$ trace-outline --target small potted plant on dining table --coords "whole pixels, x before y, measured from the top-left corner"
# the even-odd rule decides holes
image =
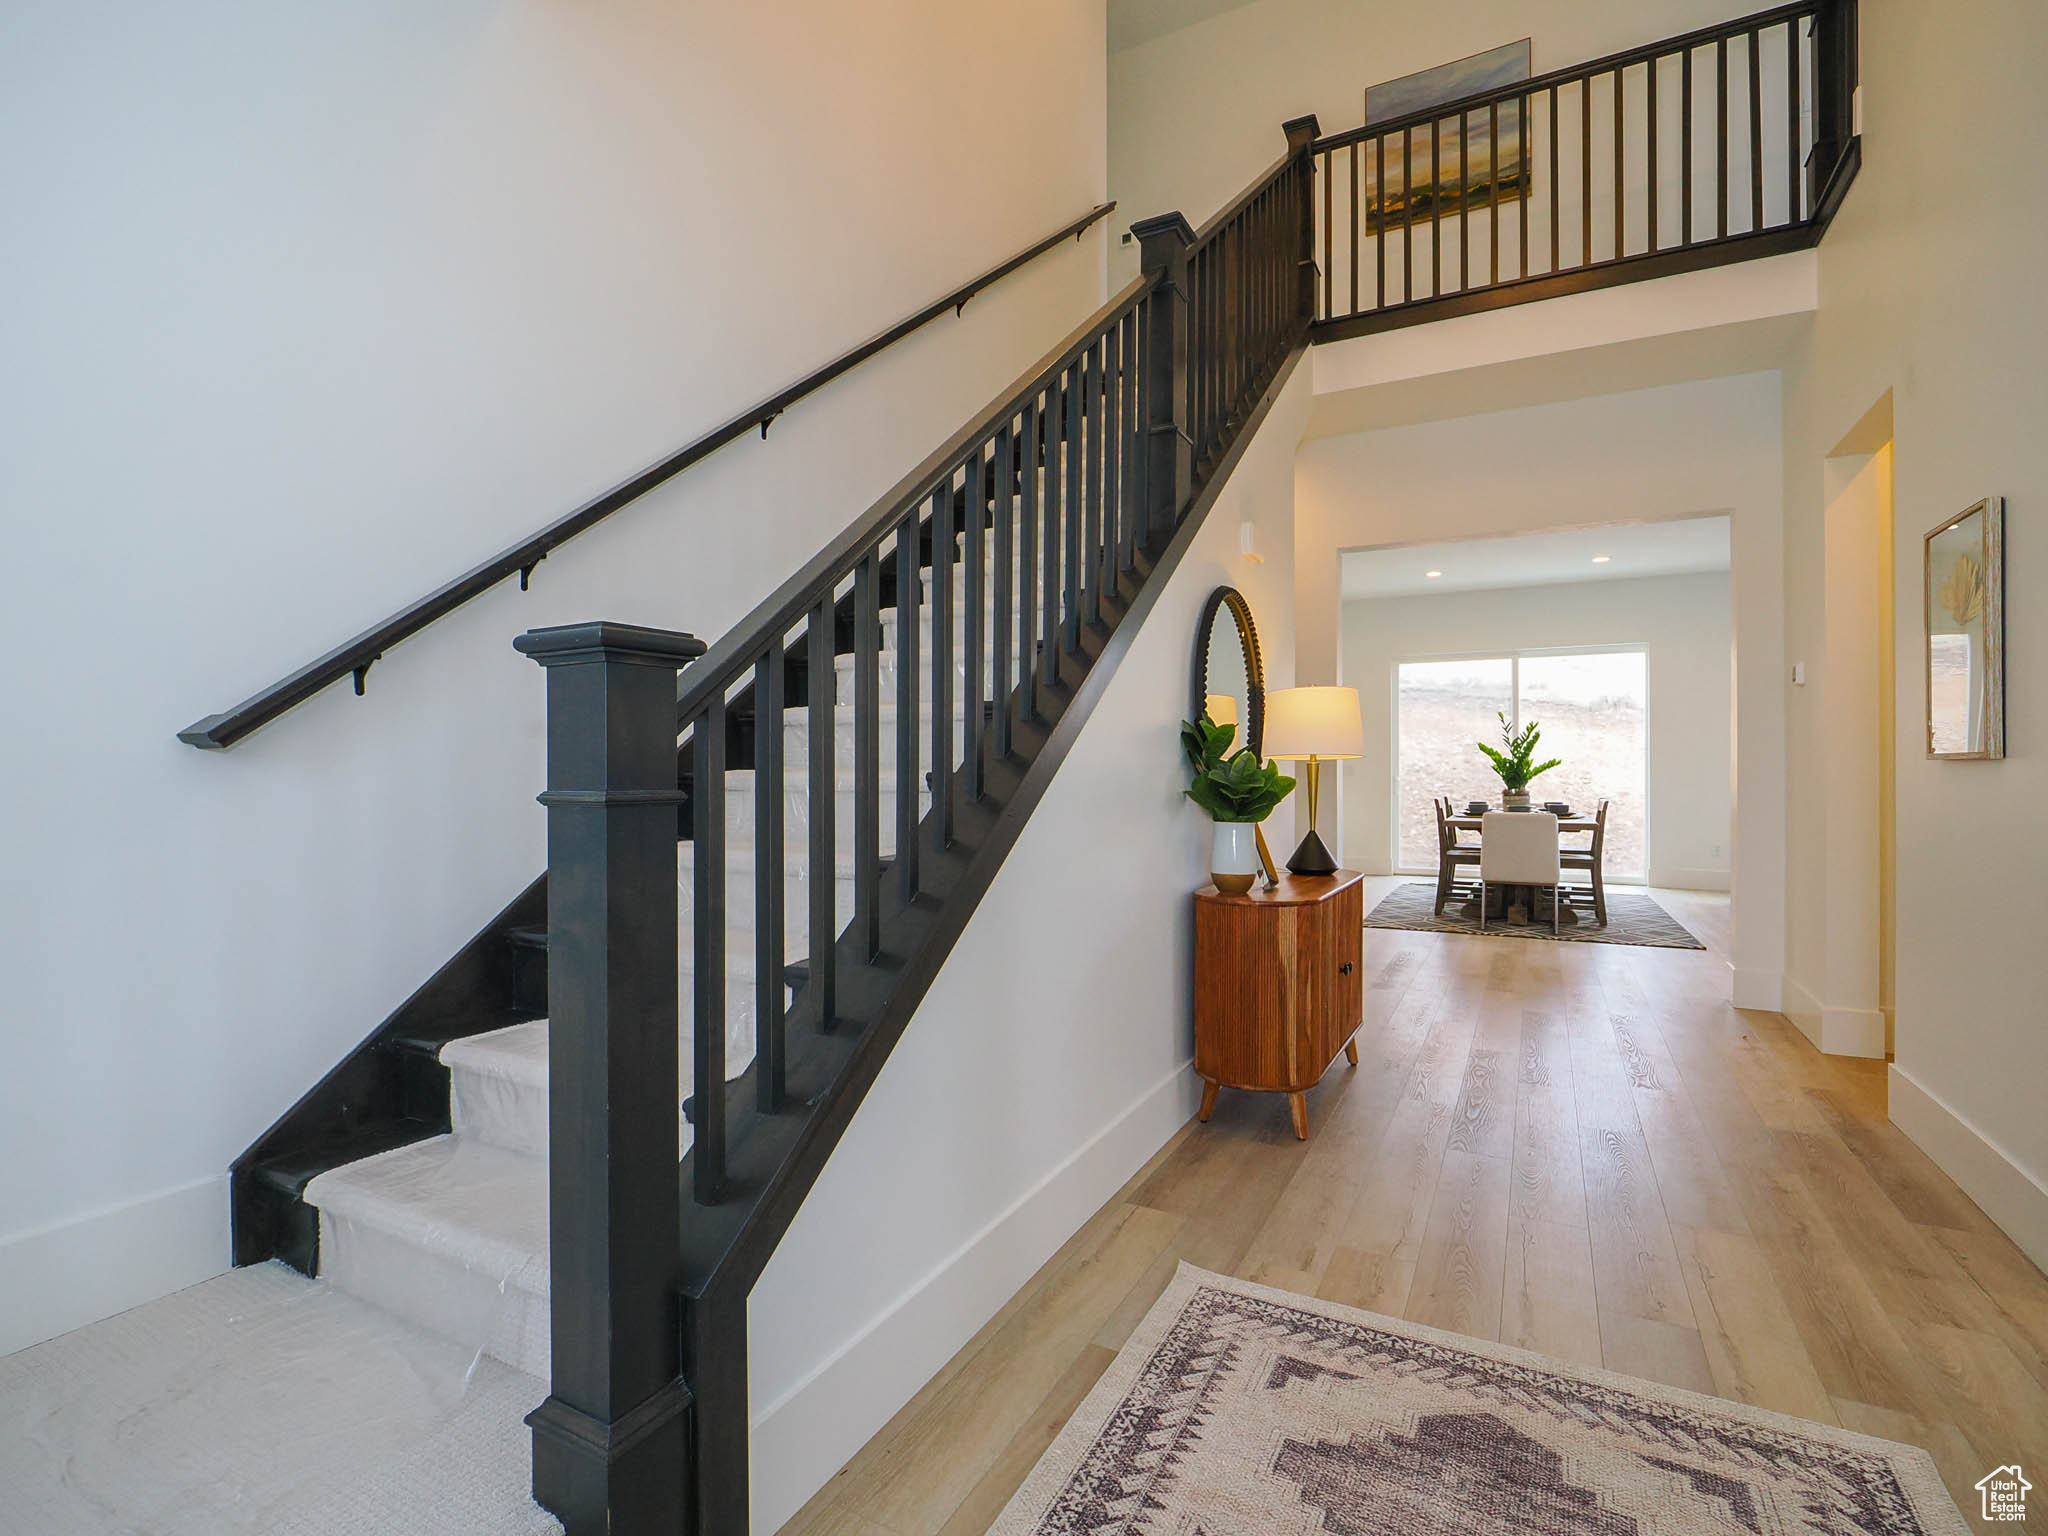
[[[1476,743],[1502,781],[1504,788],[1502,803],[1505,810],[1526,809],[1530,806],[1529,784],[1534,778],[1561,764],[1561,759],[1553,758],[1536,765],[1533,761],[1540,734],[1538,724],[1533,720],[1518,733],[1503,712],[1497,712],[1501,723],[1501,747],[1497,748],[1486,743]]]
[[[1248,746],[1230,753],[1236,727],[1214,724],[1205,714],[1199,721],[1183,721],[1180,739],[1193,777],[1185,796],[1206,811],[1214,823],[1210,877],[1219,891],[1230,896],[1248,893],[1261,866],[1257,845],[1257,827],[1295,787],[1297,781],[1265,762]]]

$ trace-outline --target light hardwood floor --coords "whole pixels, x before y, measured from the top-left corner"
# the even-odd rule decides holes
[[[1726,898],[1654,892],[1710,948],[1703,952],[1368,930],[1361,1066],[1335,1065],[1310,1097],[1312,1140],[1293,1139],[1285,1097],[1225,1092],[1210,1124],[1184,1127],[785,1529],[785,1536],[980,1536],[1182,1262],[1927,1447],[1974,1525],[1977,1478],[2007,1462],[2048,1471],[2048,1279],[1886,1119],[1884,1064],[1821,1056],[1779,1015],[1734,1010],[1728,1001]]]

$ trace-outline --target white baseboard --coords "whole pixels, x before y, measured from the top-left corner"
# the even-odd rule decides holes
[[[1797,979],[1787,975],[1782,980],[1782,1012],[1817,1049],[1823,1049],[1821,1029],[1823,1006],[1815,994]]]
[[[1821,1014],[1819,1048],[1827,1054],[1881,1060],[1887,1056],[1887,1033],[1885,1016],[1881,1010],[1825,1006]]]
[[[786,1393],[752,1414],[752,1525],[757,1532],[775,1532],[865,1444],[1196,1111],[1201,1084],[1185,1062],[1133,1103]]]
[[[0,1238],[0,1355],[8,1354],[223,1273],[230,1265],[227,1176],[215,1175],[52,1225]]]
[[[1825,1003],[1811,989],[1789,975],[1783,979],[1783,1013],[1817,1049],[1827,1054],[1881,1060],[1888,1054],[1887,1023],[1882,1010],[1841,1007]]]
[[[1889,1069],[1889,1117],[1896,1126],[1950,1176],[2036,1264],[2048,1270],[2048,1188],[1989,1137],[1894,1063]]]
[[[1731,872],[1725,869],[1670,867],[1656,867],[1649,872],[1648,884],[1654,887],[1698,891],[1725,892],[1731,890]]]
[[[1731,1000],[1737,1008],[1774,1012],[1781,1011],[1785,1005],[1785,978],[1781,972],[1749,969],[1732,966]]]

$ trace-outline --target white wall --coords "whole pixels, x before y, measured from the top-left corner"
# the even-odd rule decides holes
[[[2039,339],[2048,329],[2048,298],[2038,278],[2038,253],[2048,242],[2048,180],[2032,106],[2036,65],[2048,48],[2048,11],[2022,0],[1933,8],[1902,0],[1867,0],[1861,9],[1864,166],[1821,250],[1821,302],[1810,345],[1786,376],[1786,575],[1793,650],[1812,666],[1824,650],[1826,461],[1890,389],[1893,427],[1897,868],[1897,1007],[1891,1114],[2036,1260],[2048,1264],[2048,1146],[2040,936],[2048,915],[2048,889],[2035,880],[2000,881],[1997,869],[2033,867],[2048,844],[2048,611],[2037,598],[2048,586],[2041,422],[2048,408]],[[1995,763],[1932,762],[1924,756],[1922,536],[1986,493],[2007,497],[2007,758]],[[1790,792],[1794,823],[1812,820],[1831,792],[1830,763],[1813,754],[1796,759]],[[1791,875],[1794,908],[1809,908],[1825,891],[1812,843],[1794,845]],[[1795,731],[1826,712],[1828,679],[1820,677],[1792,697]]]
[[[1337,670],[1340,551],[1717,512],[1731,515],[1731,601],[1735,642],[1735,795],[1731,870],[1735,996],[1744,1007],[1781,1007],[1784,960],[1785,724],[1781,405],[1778,374],[1772,372],[1647,389],[1313,440],[1297,459],[1296,574],[1297,668],[1305,682],[1331,681]]]
[[[902,0],[806,9],[800,25],[770,7],[502,0],[309,8],[220,0],[165,9],[28,0],[0,13],[0,292],[0,487],[11,565],[4,712],[15,732],[1,820],[0,965],[9,977],[0,1074],[0,1351],[202,1277],[225,1265],[228,1161],[543,867],[542,678],[509,644],[527,626],[605,617],[718,634],[1101,299],[1104,235],[1061,247],[949,318],[545,562],[529,595],[505,585],[385,658],[361,700],[336,687],[226,754],[199,754],[174,736],[1099,201],[1105,184],[1102,0],[1050,0],[1025,27],[993,0]]]
[[[1896,899],[1889,880],[1893,810],[1885,785],[1897,724],[1885,707],[1895,683],[1886,648],[1897,643],[1891,628],[1893,505],[1890,399],[1858,428],[1878,449],[1830,456],[1824,473],[1823,588],[1816,611],[1801,608],[1787,616],[1807,682],[1788,696],[1788,776],[1799,797],[1788,840],[1789,864],[1799,870],[1798,900],[1788,909],[1786,1014],[1821,1050],[1882,1059],[1891,1049],[1886,981],[1887,903]]]
[[[1312,112],[1326,134],[1360,125],[1365,87],[1530,36],[1536,73],[1582,62],[1758,9],[1728,0],[1665,0],[1630,6],[1585,4],[1583,0],[1470,0],[1458,5],[1362,5],[1353,0],[1256,0],[1110,55],[1109,183],[1123,210],[1181,208],[1197,223],[1282,152],[1282,122]],[[1135,252],[1119,250],[1114,273],[1135,271]]]
[[[1359,688],[1369,756],[1343,766],[1344,863],[1374,874],[1395,869],[1392,800],[1395,773],[1394,666],[1400,660],[1573,646],[1640,645],[1647,647],[1649,883],[1683,888],[1726,889],[1731,835],[1732,645],[1729,577],[1723,572],[1348,601],[1343,605],[1341,681]]]
[[[1311,420],[1312,436],[1338,435],[1781,369],[1792,342],[1803,335],[1818,300],[1818,252],[1806,250],[1466,315],[1314,346],[1316,401]]]
[[[1260,630],[1270,688],[1293,683],[1290,561],[1294,449],[1308,416],[1309,368],[1296,371],[1133,643],[1076,743],[762,1278],[752,1300],[755,1530],[773,1530],[869,1438],[1192,1113],[1192,891],[1207,880],[1209,823],[1187,800],[1177,732],[1187,710],[1200,605],[1219,584],[1245,593]],[[1240,523],[1253,521],[1265,564],[1253,565],[1236,553]],[[1268,827],[1276,851],[1293,845],[1289,806]]]

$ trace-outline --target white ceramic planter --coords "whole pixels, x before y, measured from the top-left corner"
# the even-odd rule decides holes
[[[1261,867],[1257,849],[1255,824],[1247,822],[1215,822],[1211,863],[1212,880],[1218,890],[1226,894],[1242,894],[1249,891]]]

